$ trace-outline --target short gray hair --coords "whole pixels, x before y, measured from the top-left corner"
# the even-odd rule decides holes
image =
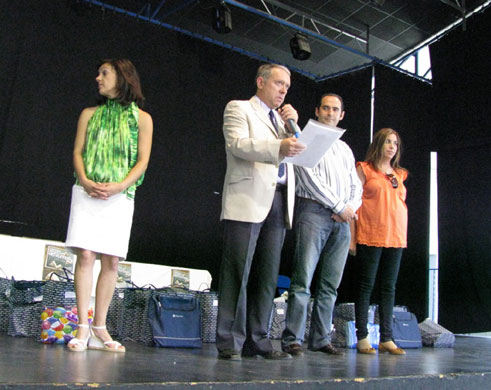
[[[271,75],[273,69],[278,68],[284,70],[291,77],[291,73],[289,69],[282,65],[269,63],[268,64],[264,64],[259,67],[256,76],[255,80],[257,81],[258,78],[261,77],[265,80],[267,80]]]

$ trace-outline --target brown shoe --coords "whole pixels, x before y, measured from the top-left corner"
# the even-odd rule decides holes
[[[377,353],[375,348],[371,347],[367,348],[358,348],[357,346],[357,352],[361,354],[375,354]]]
[[[405,355],[406,353],[404,350],[396,346],[393,342],[389,341],[390,342],[379,343],[379,352],[382,353],[387,352],[393,355]],[[389,344],[389,346],[385,345],[383,344]]]
[[[341,351],[335,347],[330,343],[314,351],[322,352],[327,354],[336,355],[344,355],[344,352]]]
[[[360,340],[358,340],[356,347],[358,353],[363,354],[376,354],[376,349],[372,347],[368,339],[369,338],[364,338]]]
[[[282,350],[287,353],[295,357],[303,356],[304,354],[303,349],[301,345],[297,343],[293,343],[295,344],[285,345],[287,346],[282,346]]]

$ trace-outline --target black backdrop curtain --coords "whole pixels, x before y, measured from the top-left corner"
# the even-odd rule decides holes
[[[489,128],[491,49],[489,38],[489,28],[491,21],[491,12],[487,12],[470,18],[465,32],[460,28],[430,47],[434,81],[434,90],[437,124],[433,141],[434,149],[438,151],[440,295],[440,324],[456,332],[478,332],[491,330],[491,205],[488,187],[491,167],[491,134]]]
[[[105,58],[131,58],[140,74],[146,99],[145,109],[152,115],[154,122],[154,139],[150,163],[143,185],[137,190],[134,220],[127,260],[210,270],[216,284],[221,254],[221,226],[219,220],[225,163],[224,141],[221,129],[223,110],[229,99],[249,99],[255,93],[254,78],[259,62],[220,47],[168,30],[73,1],[55,2],[48,0],[18,1],[4,4],[0,18],[0,184],[0,233],[64,241],[68,220],[71,190],[74,181],[71,155],[78,116],[83,108],[94,104],[97,93],[95,80],[98,60]],[[316,93],[315,81],[293,74],[292,86],[286,100],[298,109],[303,125],[311,115]]]
[[[184,35],[75,2],[57,2],[41,0],[8,2],[0,15],[0,90],[0,220],[14,223],[0,222],[0,233],[64,241],[70,204],[70,190],[74,181],[71,157],[77,119],[82,109],[94,102],[96,95],[96,66],[99,58],[126,57],[132,59],[140,73],[147,102],[145,109],[153,116],[155,127],[151,160],[144,183],[137,191],[134,222],[127,260],[210,270],[216,284],[221,253],[221,226],[218,221],[225,164],[224,144],[221,129],[223,108],[230,99],[248,99],[255,91],[253,81],[259,61]],[[423,140],[408,134],[415,129],[421,133],[419,114],[414,116],[414,106],[424,101],[411,80],[380,68],[377,85],[376,127],[392,126],[401,132],[408,147],[403,161],[412,174],[408,182],[410,218],[410,247],[406,252],[398,289],[398,303],[409,305],[420,317],[425,300],[423,282],[425,274],[420,246],[426,246],[426,200],[418,200],[419,192],[425,193],[425,174],[418,172],[428,159],[419,147]],[[364,70],[319,84],[294,74],[287,101],[297,107],[302,127],[314,114],[314,106],[321,92],[336,92],[344,97],[347,112],[341,126],[348,129],[343,137],[353,149],[357,160],[363,159],[369,141],[370,83],[371,69]],[[352,263],[349,259],[340,292],[341,301],[353,301]],[[285,245],[283,271],[287,274],[292,244]]]

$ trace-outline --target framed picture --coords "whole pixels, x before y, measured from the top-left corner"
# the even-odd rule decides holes
[[[73,273],[74,269],[74,265],[76,260],[76,255],[64,247],[60,246],[46,245],[45,250],[45,257],[42,277],[44,281],[48,279],[58,280],[57,275],[65,276],[64,270],[70,271],[68,273]]]
[[[118,274],[116,287],[120,288],[127,287],[130,285],[131,277],[131,264],[128,264],[120,262],[118,265]]]
[[[171,286],[181,287],[188,288],[189,290],[190,280],[190,274],[189,270],[172,269],[171,274]]]

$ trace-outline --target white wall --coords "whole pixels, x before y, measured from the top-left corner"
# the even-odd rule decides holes
[[[63,242],[52,241],[4,235],[0,235],[0,276],[7,277],[13,277],[17,280],[42,280],[43,271],[46,249],[46,245],[64,246]],[[131,264],[131,280],[138,286],[142,286],[149,283],[158,288],[170,285],[172,269],[189,270],[191,290],[203,290],[209,288],[212,280],[210,273],[206,270],[202,270],[182,268],[151,264],[130,262],[122,262],[125,264]],[[100,269],[100,263],[98,260],[94,269],[94,281],[98,274]]]

